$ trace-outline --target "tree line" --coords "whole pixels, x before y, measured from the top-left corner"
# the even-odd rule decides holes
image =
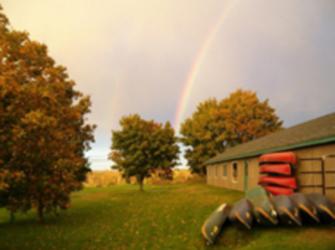
[[[163,124],[152,121],[146,121],[137,114],[123,117],[120,122],[120,130],[112,131],[112,144],[109,159],[114,162],[113,168],[119,170],[126,179],[132,176],[135,177],[142,190],[144,178],[149,176],[156,171],[169,172],[178,162],[179,152],[178,143],[182,143],[186,148],[185,157],[192,172],[197,174],[204,175],[206,171],[204,165],[205,162],[216,155],[223,152],[228,148],[258,138],[275,131],[281,128],[282,122],[276,114],[274,109],[269,104],[268,100],[260,101],[255,92],[243,90],[237,90],[224,99],[220,100],[213,98],[204,101],[199,104],[195,112],[181,124],[180,137],[176,136],[174,131],[169,122]]]
[[[49,56],[47,46],[30,39],[28,33],[14,30],[0,7],[0,206],[9,210],[11,221],[17,212],[25,212],[32,209],[36,210],[39,220],[43,221],[46,213],[52,212],[57,214],[59,210],[68,208],[70,204],[70,194],[82,188],[86,175],[90,171],[88,159],[84,155],[94,140],[93,132],[96,126],[87,122],[86,116],[90,111],[91,103],[89,97],[75,89],[75,82],[71,80],[65,67],[59,65]],[[220,101],[214,98],[200,102],[193,114],[182,123],[178,136],[169,122],[161,123],[151,120],[146,120],[137,114],[122,117],[120,121],[120,129],[112,131],[111,149],[109,157],[114,163],[113,168],[119,170],[126,180],[135,176],[141,190],[145,178],[158,171],[163,178],[172,178],[172,168],[178,164],[180,150],[178,144],[182,143],[186,148],[185,157],[192,172],[205,175],[204,162],[227,148],[262,136],[281,128],[282,123],[267,100],[261,102],[253,91],[238,90]]]

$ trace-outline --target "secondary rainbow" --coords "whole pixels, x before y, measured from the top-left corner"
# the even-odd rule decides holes
[[[173,123],[177,133],[179,133],[181,121],[184,118],[187,105],[196,79],[203,62],[206,55],[217,35],[217,34],[225,20],[228,14],[236,4],[237,1],[233,1],[233,2],[225,7],[217,20],[214,25],[209,31],[202,45],[198,51],[195,57],[186,78],[185,84],[184,82],[183,86],[182,91],[180,96],[175,114],[174,121]]]

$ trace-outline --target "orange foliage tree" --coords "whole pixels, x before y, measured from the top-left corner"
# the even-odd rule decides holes
[[[47,46],[31,40],[27,33],[12,30],[7,19],[0,8],[0,163],[0,206],[6,207],[12,214],[18,211],[26,211],[33,207],[37,209],[39,220],[43,220],[45,212],[55,211],[59,208],[64,209],[69,206],[71,192],[80,189],[87,173],[90,169],[87,160],[84,156],[84,151],[89,149],[89,145],[94,139],[93,135],[94,125],[87,124],[85,116],[90,110],[90,99],[74,89],[75,82],[70,80],[65,68],[56,64],[54,60],[48,55]]]
[[[190,118],[186,119],[181,126],[181,140],[186,147],[186,151],[185,156],[192,171],[201,174],[205,173],[203,166],[205,162],[217,154],[223,152],[226,148],[258,138],[281,128],[282,123],[276,114],[274,109],[269,105],[268,100],[260,101],[255,92],[242,90],[238,90],[226,98],[220,101],[213,99],[206,100],[198,105],[197,109]]]

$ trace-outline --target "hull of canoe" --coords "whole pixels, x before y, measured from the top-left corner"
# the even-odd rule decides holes
[[[274,195],[290,195],[294,193],[294,190],[290,188],[284,187],[275,186],[271,185],[264,186],[264,188],[270,193]]]
[[[319,223],[320,222],[320,218],[319,220],[317,209],[314,203],[309,200],[311,199],[308,199],[306,194],[300,193],[294,193],[294,194],[290,196],[290,197],[299,209],[300,214],[302,219],[304,223],[311,224]]]
[[[288,163],[294,165],[298,164],[297,163],[297,160],[296,155],[292,152],[282,152],[278,153],[275,153],[262,155],[260,158],[260,163]]]
[[[297,189],[297,185],[296,180],[294,177],[279,177],[265,176],[261,176],[259,180],[259,184],[263,186],[264,185],[272,185],[272,184],[293,189]]]
[[[249,229],[250,230],[252,226],[253,220],[253,205],[248,199],[244,198],[234,204],[231,210],[229,215],[229,219],[232,223],[241,228]]]
[[[214,244],[220,234],[222,230],[222,228],[226,221],[229,215],[230,209],[231,209],[229,205],[227,204],[223,204],[217,208],[206,220],[203,225],[201,229],[201,232],[208,245],[210,245]]]
[[[319,193],[309,193],[311,194],[307,194],[308,199],[316,206],[317,212],[321,222],[325,223],[326,224],[330,223],[335,224],[335,205],[333,201],[329,199],[325,196]]]
[[[296,204],[289,196],[283,195],[278,195],[280,196],[276,196],[273,198],[273,202],[279,218],[280,224],[291,226],[301,226],[302,224],[298,206]]]
[[[253,215],[255,220],[258,224],[265,225],[275,225],[278,223],[277,214],[274,208],[274,206],[266,191],[263,187],[259,186],[258,186],[246,192],[246,198],[252,203],[253,207]]]
[[[265,164],[260,166],[260,173],[264,173],[281,175],[286,176],[291,176],[293,172],[290,164]]]

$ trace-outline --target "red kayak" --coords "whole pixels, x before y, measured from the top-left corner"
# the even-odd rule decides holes
[[[297,159],[296,155],[292,152],[279,152],[281,153],[277,153],[265,154],[260,157],[260,163],[287,163],[295,165],[297,164]]]
[[[297,185],[296,180],[294,177],[275,177],[265,176],[261,176],[259,180],[259,184],[263,186],[263,185],[274,184],[283,187],[285,187],[293,189],[297,189]]]
[[[291,168],[290,164],[271,164],[273,165],[267,164],[265,164],[260,166],[260,173],[281,174],[279,175],[291,176],[292,174],[292,166]]]
[[[265,189],[269,192],[274,195],[290,195],[294,193],[293,189],[289,188],[274,186],[267,185],[269,186],[264,186]]]

